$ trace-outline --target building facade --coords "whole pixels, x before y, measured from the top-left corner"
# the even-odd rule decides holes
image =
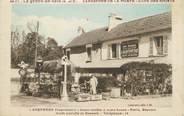
[[[75,68],[79,70],[76,70],[81,73],[106,73],[115,72],[124,64],[130,62],[145,62],[160,63],[171,64],[172,52],[171,54],[172,41],[171,12],[159,14],[152,16],[150,16],[128,22],[122,23],[122,19],[118,16],[112,13],[109,17],[109,25],[106,27],[90,31],[90,32],[83,33],[75,38],[69,43],[65,47],[65,52],[69,59],[72,63]]]

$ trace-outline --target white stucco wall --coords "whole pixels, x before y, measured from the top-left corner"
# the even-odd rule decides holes
[[[72,54],[70,55],[70,59],[75,66],[84,66],[85,64],[89,64],[91,63],[86,63],[87,59],[87,52],[81,52],[83,53],[76,54]],[[92,50],[92,62],[100,62],[101,60],[101,49],[95,49],[97,50]]]
[[[149,57],[150,43],[150,37],[155,36],[163,35],[167,35],[168,37],[168,55],[164,56],[163,55],[161,61],[159,58],[158,62],[166,63],[170,63],[171,65],[171,60],[172,54],[171,50],[172,45],[171,40],[171,32],[169,31],[159,31],[154,33],[142,35],[138,37],[132,37],[121,39],[119,39],[111,41],[107,41],[102,44],[101,49],[93,50],[92,53],[92,62],[90,62],[86,63],[87,57],[87,53],[85,52],[78,54],[71,54],[70,58],[72,62],[73,62],[75,66],[83,67],[91,65],[92,67],[98,65],[103,67],[103,63],[108,62],[109,66],[110,66],[114,63],[122,63],[122,61],[124,61],[128,59],[131,59],[132,61],[141,59],[142,58],[150,58],[151,60],[155,58],[153,57]],[[109,60],[107,56],[108,56],[108,45],[114,43],[120,43],[124,41],[133,40],[135,39],[138,39],[139,43],[139,53],[138,57],[129,58],[113,59]],[[153,52],[156,54],[155,52],[156,48],[153,48]],[[155,59],[158,59],[156,56]]]
[[[85,52],[78,54],[72,54],[70,55],[70,59],[75,66],[80,66],[84,64],[85,62],[86,64],[86,61],[87,57],[86,59],[87,53]]]
[[[139,56],[137,57],[148,57],[149,55],[150,44],[150,40],[148,36],[144,36],[140,38],[139,41]]]

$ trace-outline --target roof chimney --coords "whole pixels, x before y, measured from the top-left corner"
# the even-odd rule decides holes
[[[108,27],[108,31],[109,31],[113,28],[117,26],[118,24],[122,23],[122,18],[113,13],[111,13],[108,18],[109,18]]]

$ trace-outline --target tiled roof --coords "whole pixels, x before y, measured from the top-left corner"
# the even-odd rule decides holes
[[[116,26],[116,27],[109,31],[107,31],[107,27],[102,28],[93,30],[89,32],[84,33],[76,37],[68,44],[64,47],[67,48],[77,46],[79,46],[87,44],[96,43],[104,41],[116,39],[120,38],[124,38],[130,36],[132,36],[145,33],[152,32],[165,29],[171,28],[171,12],[168,12],[164,13],[151,16],[146,17],[128,22],[123,23]]]

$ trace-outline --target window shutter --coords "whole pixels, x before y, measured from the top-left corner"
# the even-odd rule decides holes
[[[120,43],[117,43],[116,47],[117,57],[118,58],[120,58]]]
[[[149,56],[152,56],[153,54],[153,37],[151,37],[150,40],[150,47],[149,52]]]
[[[107,60],[108,56],[108,46],[102,46],[101,52],[101,56],[102,60]]]
[[[163,37],[163,52],[164,54],[168,54],[168,39],[166,35],[164,36]]]

